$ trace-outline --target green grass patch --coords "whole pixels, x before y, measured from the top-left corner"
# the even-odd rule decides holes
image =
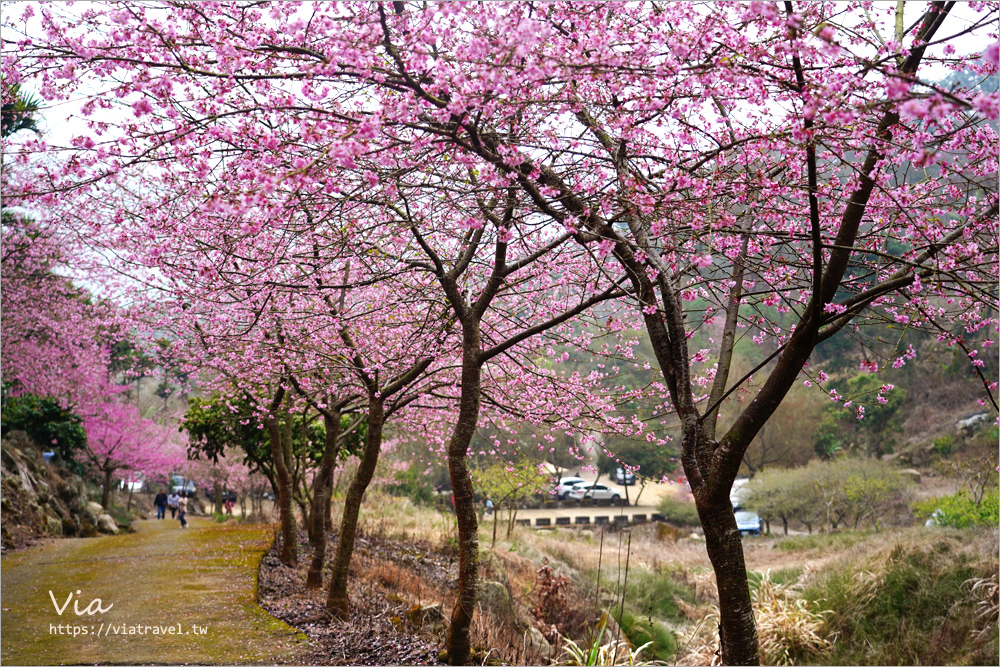
[[[865,557],[846,560],[841,567],[830,567],[827,577],[804,590],[805,598],[832,612],[828,620],[828,630],[838,636],[829,664],[880,664],[884,665],[939,664],[997,664],[997,636],[993,631],[986,640],[976,640],[975,605],[968,592],[968,579],[996,572],[996,553],[968,547],[968,536],[939,535],[925,540],[902,540],[872,552]]]
[[[675,600],[675,596],[693,605],[696,601],[693,589],[679,582],[667,572],[659,573],[640,570],[633,570],[628,573],[625,598],[626,606],[639,615],[651,615],[662,620],[681,622],[684,618]]]
[[[671,627],[685,624],[689,621],[682,613],[676,601],[680,599],[690,604],[696,604],[694,589],[675,578],[668,569],[658,572],[642,570],[629,570],[625,592],[624,614],[622,610],[620,597],[610,605],[609,613],[622,626],[622,630],[635,648],[652,641],[653,645],[645,650],[640,657],[644,660],[659,660],[671,662],[676,655],[678,648],[677,639]],[[615,591],[620,585],[615,574],[606,567],[601,580],[601,588],[605,591]],[[588,571],[587,575],[592,585],[596,583],[596,571]]]

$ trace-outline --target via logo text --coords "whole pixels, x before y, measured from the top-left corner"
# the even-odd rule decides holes
[[[85,614],[92,615],[99,613],[104,613],[108,611],[114,606],[112,602],[106,607],[102,607],[102,600],[99,598],[94,598],[82,611],[79,607],[80,599],[74,600],[73,609],[77,616],[81,616]],[[73,594],[71,591],[61,608],[59,605],[52,591],[48,590],[57,614],[61,616],[73,599]],[[81,591],[77,589],[76,595],[80,595]]]

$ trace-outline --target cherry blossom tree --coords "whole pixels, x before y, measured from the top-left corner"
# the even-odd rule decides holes
[[[320,293],[298,312],[324,307],[349,256],[363,277],[425,287],[424,304],[446,305],[461,336],[459,414],[447,446],[462,548],[459,593],[448,644],[452,663],[468,661],[468,628],[475,599],[475,519],[465,457],[480,420],[483,372],[545,329],[565,324],[601,299],[620,298],[643,325],[664,380],[663,414],[675,414],[681,425],[681,459],[698,507],[719,588],[721,660],[748,665],[760,660],[745,567],[728,494],[747,447],[798,380],[822,385],[826,377],[807,366],[812,350],[833,336],[878,337],[890,326],[929,331],[964,347],[966,334],[996,327],[996,134],[997,92],[940,86],[927,66],[988,76],[998,69],[995,43],[982,54],[958,54],[967,35],[995,34],[996,2],[969,3],[970,23],[951,25],[955,2],[930,2],[914,17],[905,3],[608,4],[604,3],[386,4],[332,3],[210,6],[176,3],[91,5],[66,17],[51,5],[41,9],[45,37],[22,41],[4,53],[4,76],[30,76],[47,100],[77,95],[83,82],[100,88],[82,108],[91,129],[72,140],[72,158],[24,171],[11,192],[39,205],[54,205],[66,189],[116,209],[96,223],[152,262],[153,272],[183,268],[184,281],[204,281],[197,303],[238,303],[252,306],[228,326],[287,309],[288,266],[311,267],[293,281]],[[213,357],[267,360],[274,414],[291,383],[282,358],[266,351],[278,337],[276,325],[247,347],[215,346]],[[745,336],[770,348],[766,363],[740,378],[730,378],[735,343]],[[370,405],[384,390],[365,355],[356,370]],[[732,427],[716,434],[719,406],[739,396],[744,403]],[[710,349],[690,350],[687,343],[698,329],[714,330]],[[890,349],[882,363],[904,364],[913,352]],[[198,253],[176,256],[175,239],[192,239]],[[36,142],[14,158],[28,167],[30,151],[52,149]],[[296,227],[283,224],[295,209],[312,223]],[[289,257],[307,247],[313,265]],[[995,407],[995,381],[981,378]],[[123,224],[130,214],[148,221],[145,226]]]
[[[393,65],[371,77],[394,91],[406,90],[418,127],[507,173],[543,214],[604,254],[614,256],[632,285],[647,331],[683,429],[682,460],[697,503],[720,588],[722,660],[733,665],[757,662],[757,646],[743,557],[728,495],[744,451],[799,376],[815,346],[837,333],[894,324],[949,333],[941,322],[961,321],[969,332],[997,324],[987,315],[996,298],[984,290],[996,277],[996,134],[981,118],[996,119],[996,94],[956,95],[916,76],[930,42],[958,40],[970,27],[939,37],[951,5],[933,2],[909,30],[899,7],[892,39],[885,39],[863,11],[847,15],[834,6],[755,5],[750,7],[716,6],[701,14],[638,7],[614,24],[614,48],[609,48],[609,12],[600,6],[550,7],[541,12],[528,3],[456,26],[435,10],[379,14],[379,41],[369,44]],[[777,339],[776,365],[728,431],[716,439],[718,404],[752,378],[728,378],[739,328]],[[718,349],[691,353],[686,346],[691,330],[717,314],[725,320]],[[964,64],[992,74],[997,64],[993,58]],[[980,6],[979,26],[996,17],[996,6]],[[914,183],[910,171],[930,168],[934,176]],[[677,32],[671,23],[694,20],[698,28]],[[795,311],[785,328],[770,313]],[[625,69],[640,49],[645,67]],[[865,52],[869,39],[882,54]],[[697,310],[684,304],[701,299]],[[997,386],[984,378],[989,393]]]
[[[183,444],[176,442],[173,429],[143,417],[134,405],[120,402],[106,402],[90,405],[88,413],[84,415],[84,424],[87,434],[86,457],[93,470],[103,477],[102,507],[108,508],[113,480],[125,472],[146,474],[150,476],[175,470],[186,462]]]

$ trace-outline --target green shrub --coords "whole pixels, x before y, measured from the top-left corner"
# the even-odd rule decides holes
[[[693,605],[696,601],[693,589],[678,580],[668,572],[659,573],[650,571],[634,569],[629,571],[625,597],[626,608],[643,617],[650,616],[666,621],[677,622],[684,620],[684,616],[677,602],[677,598]]]
[[[646,657],[664,661],[672,661],[678,650],[676,635],[663,622],[655,620],[652,616],[635,615],[627,609],[619,620],[622,631],[634,647],[642,646],[652,642],[651,646],[643,652]]]
[[[397,472],[395,476],[395,482],[387,485],[386,490],[390,495],[409,498],[414,505],[433,505],[437,496],[431,478],[417,471],[415,465]]]
[[[967,528],[975,526],[997,526],[1000,521],[1000,492],[995,488],[986,491],[979,503],[975,503],[973,499],[964,489],[953,495],[928,499],[914,504],[914,512],[922,519],[933,518],[938,525],[960,528]]]
[[[825,570],[826,576],[804,590],[805,599],[831,612],[827,619],[828,632],[837,637],[832,655],[822,664],[878,664],[883,665],[946,664],[996,664],[996,634],[986,641],[976,640],[976,609],[964,585],[971,579],[996,570],[996,553],[992,550],[971,548],[953,535],[941,534],[927,541],[926,534],[916,541],[905,541],[875,550],[861,558],[856,554]]]
[[[83,470],[76,457],[86,446],[86,434],[81,417],[61,407],[55,399],[27,394],[14,397],[8,397],[5,390],[2,400],[2,432],[5,436],[9,431],[24,430],[35,445],[44,451],[53,450],[56,455],[56,462],[77,474]]]
[[[945,457],[950,456],[955,450],[955,443],[952,435],[945,435],[935,439],[932,443],[934,452],[940,456]]]
[[[665,520],[676,525],[688,527],[697,527],[701,526],[696,507],[694,503],[678,500],[669,496],[665,496],[658,505],[658,512],[663,516]]]

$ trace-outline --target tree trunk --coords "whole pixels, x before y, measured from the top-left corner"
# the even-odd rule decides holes
[[[787,517],[782,517],[783,527],[783,533],[786,537],[788,534],[788,521]]]
[[[222,486],[220,480],[215,480],[213,492],[214,512],[217,514],[222,514],[223,512]]]
[[[324,414],[325,444],[322,460],[313,482],[313,495],[311,515],[311,530],[314,549],[312,561],[307,575],[306,588],[320,588],[322,584],[322,571],[324,564],[326,545],[326,518],[328,514],[329,500],[331,494],[333,470],[339,453],[340,413],[336,411],[331,414]]]
[[[495,545],[497,533],[499,507],[494,507],[493,516],[493,525],[491,545],[491,549],[493,549]]]
[[[333,480],[331,477],[327,498],[327,505],[325,509],[325,521],[326,531],[329,535],[333,530]]]
[[[382,432],[384,421],[384,406],[382,398],[369,398],[368,429],[363,455],[357,472],[349,488],[345,499],[340,533],[327,602],[327,609],[336,617],[343,620],[349,619],[349,602],[347,584],[350,562],[356,537],[358,517],[364,494],[374,475],[382,442]]]
[[[296,523],[292,508],[292,493],[290,476],[285,460],[282,430],[277,419],[272,416],[264,420],[270,435],[273,460],[276,474],[278,501],[282,533],[282,549],[279,558],[282,563],[289,566],[294,566],[297,562],[297,550]]]
[[[467,325],[464,333],[460,409],[456,426],[448,445],[448,463],[450,480],[453,488],[455,509],[458,525],[459,555],[459,570],[456,605],[453,610],[446,646],[449,665],[469,665],[471,647],[469,634],[476,603],[478,570],[478,525],[471,480],[466,461],[467,451],[476,431],[481,403],[480,391],[481,369],[479,358],[480,338],[478,326]]]
[[[645,489],[647,483],[644,478],[640,483],[640,488],[638,493],[634,502],[634,506],[638,507],[641,496]]]
[[[101,505],[107,513],[109,507],[113,470],[106,470],[105,472],[103,485]]]
[[[759,665],[759,648],[741,540],[731,505],[727,503],[714,506],[698,506],[698,513],[705,532],[706,547],[715,572],[719,594],[721,661],[723,665]]]

